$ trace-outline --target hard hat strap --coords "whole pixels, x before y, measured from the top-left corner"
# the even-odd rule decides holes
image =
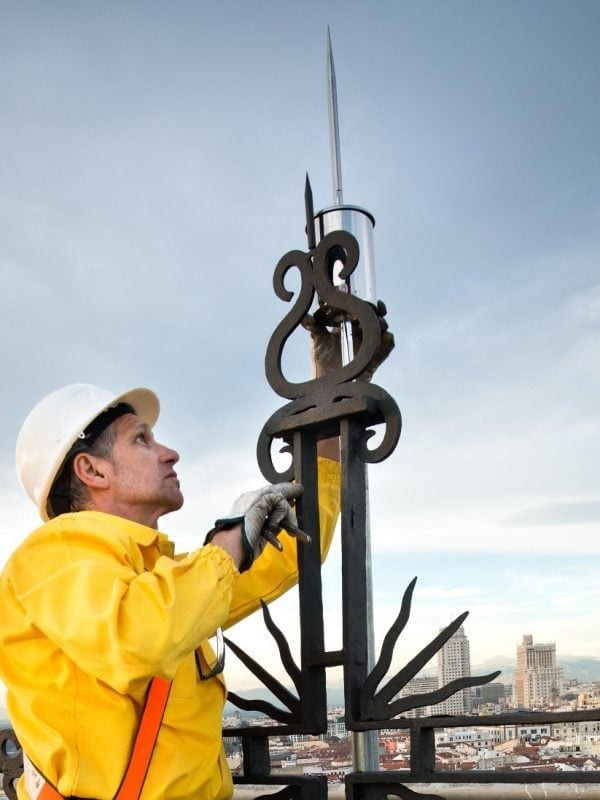
[[[72,457],[78,452],[90,448],[93,443],[108,426],[118,418],[128,413],[135,413],[133,408],[128,403],[120,403],[106,409],[93,420],[80,435],[69,452],[67,459]]]

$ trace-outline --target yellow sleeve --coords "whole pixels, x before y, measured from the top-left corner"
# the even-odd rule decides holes
[[[32,535],[9,561],[2,578],[2,594],[6,611],[25,625],[34,626],[59,650],[64,652],[81,670],[96,677],[119,691],[127,691],[134,681],[156,674],[172,679],[181,660],[226,621],[238,572],[229,556],[220,548],[208,544],[179,561],[158,555],[145,564],[142,549],[115,525],[98,523],[83,512],[58,518]]]
[[[298,579],[296,539],[283,531],[279,537],[283,547],[282,553],[269,544],[247,572],[242,573],[234,588],[230,612],[225,627],[229,627],[259,608],[261,599],[267,603],[275,599],[297,583]],[[321,562],[325,559],[330,547],[340,509],[340,462],[322,458],[318,458],[318,479],[321,553]]]

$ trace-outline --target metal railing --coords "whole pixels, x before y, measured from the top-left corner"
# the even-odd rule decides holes
[[[306,486],[298,510],[303,530],[318,531],[316,459],[316,441],[339,435],[341,446],[342,651],[324,650],[323,613],[318,546],[299,552],[300,666],[294,664],[284,635],[264,607],[265,624],[276,641],[296,696],[259,666],[255,658],[234,647],[239,657],[286,708],[282,709],[268,703],[247,701],[231,693],[229,699],[243,709],[261,711],[279,724],[226,730],[228,735],[241,737],[243,752],[243,775],[234,778],[237,787],[281,786],[277,800],[324,800],[327,796],[326,776],[270,775],[269,738],[297,733],[324,734],[327,730],[325,669],[341,665],[344,673],[345,726],[356,738],[369,731],[404,729],[410,731],[410,768],[396,771],[356,770],[345,777],[346,800],[377,800],[388,796],[442,798],[440,794],[414,792],[407,784],[540,784],[600,784],[600,772],[531,772],[503,770],[436,770],[435,729],[454,727],[524,725],[545,722],[599,720],[600,711],[534,712],[480,716],[400,718],[409,711],[443,702],[461,690],[493,681],[500,673],[460,678],[427,693],[402,696],[401,692],[460,628],[468,612],[456,618],[397,672],[388,677],[395,644],[408,622],[416,578],[406,589],[397,618],[385,637],[377,663],[369,665],[367,530],[366,464],[383,460],[395,449],[400,433],[400,413],[394,401],[382,388],[361,380],[361,375],[377,356],[381,332],[371,304],[354,297],[349,308],[347,296],[332,287],[330,278],[335,262],[343,264],[343,274],[350,274],[359,261],[357,241],[346,231],[331,231],[317,245],[311,233],[310,195],[307,204],[308,252],[292,251],[283,256],[275,270],[274,285],[278,297],[289,302],[293,297],[282,285],[287,271],[294,266],[300,273],[302,283],[292,310],[276,329],[267,350],[266,373],[273,390],[292,401],[274,414],[264,427],[258,446],[259,464],[267,480],[298,480]],[[289,384],[281,374],[281,355],[285,342],[312,305],[315,293],[331,319],[343,314],[358,322],[363,331],[362,344],[353,361],[332,373],[302,384]],[[273,438],[283,439],[293,454],[293,464],[286,472],[276,472],[269,454]],[[371,451],[366,445],[373,426],[384,424],[384,433],[379,447]]]

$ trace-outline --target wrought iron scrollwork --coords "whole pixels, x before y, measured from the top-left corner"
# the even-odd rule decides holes
[[[277,792],[268,794],[259,795],[255,800],[296,800],[297,792],[294,787],[287,786]]]
[[[399,783],[378,784],[371,778],[370,783],[364,785],[354,780],[363,777],[359,775],[352,775],[347,777],[348,785],[346,797],[356,800],[396,800],[397,797],[400,800],[445,800],[442,795],[417,792]]]
[[[333,283],[334,266],[338,261],[343,265],[338,277],[343,280],[352,274],[359,262],[359,246],[356,238],[346,231],[340,230],[326,234],[316,247],[307,251],[293,250],[284,255],[277,264],[273,280],[274,292],[281,299],[289,303],[295,295],[285,287],[285,278],[293,267],[299,271],[301,283],[294,305],[271,335],[266,354],[266,377],[277,394],[292,401],[274,413],[264,426],[259,437],[257,451],[259,467],[269,481],[290,480],[293,476],[293,466],[281,471],[272,464],[271,447],[274,438],[289,438],[290,432],[306,428],[319,429],[324,435],[338,435],[340,419],[358,415],[365,421],[365,428],[382,423],[386,426],[379,446],[369,449],[368,442],[374,432],[366,429],[359,451],[360,458],[368,464],[384,460],[394,449],[400,436],[401,420],[400,412],[394,399],[381,387],[359,379],[376,360],[381,341],[381,329],[378,316],[373,306],[357,296],[339,290]],[[286,342],[310,310],[316,295],[320,306],[326,306],[331,315],[352,320],[362,334],[359,348],[350,362],[311,380],[291,383],[283,374],[281,361]]]
[[[4,729],[0,731],[0,769],[2,773],[2,789],[4,793],[9,800],[16,800],[16,783],[18,779],[23,771],[23,753],[15,733],[12,729]]]

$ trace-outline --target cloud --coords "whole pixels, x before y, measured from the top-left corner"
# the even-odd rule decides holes
[[[599,638],[590,634],[598,627],[595,618],[600,600],[600,587],[597,580],[595,564],[581,556],[540,554],[535,561],[514,554],[494,557],[445,551],[432,558],[425,554],[412,560],[412,568],[425,580],[432,579],[431,583],[420,590],[421,577],[417,583],[409,621],[398,642],[398,660],[410,658],[444,627],[465,610],[470,612],[463,626],[470,642],[472,663],[482,661],[491,654],[502,653],[513,657],[523,633],[532,633],[537,641],[556,641],[558,652],[576,652],[600,657]],[[378,647],[399,610],[402,590],[396,588],[397,598],[393,598],[394,586],[388,576],[385,594],[380,584],[375,600],[375,619]],[[479,591],[464,592],[464,573],[478,577]],[[398,576],[407,568],[405,560],[389,568]],[[439,585],[444,591],[429,592],[429,586],[435,589]],[[379,569],[376,573],[379,585],[382,577]],[[446,579],[438,584],[436,579]]]
[[[2,533],[0,540],[0,569],[11,553],[29,533],[42,524],[35,507],[20,487],[13,466],[0,465],[0,529]]]
[[[451,598],[464,597],[470,597],[479,594],[480,590],[477,586],[460,586],[451,588],[439,585],[430,585],[418,590],[418,598],[428,600],[443,600]]]
[[[441,615],[467,601],[482,611],[481,638],[488,624],[514,638],[512,582],[496,585],[482,562],[469,568],[469,554],[538,562],[542,553],[565,559],[572,550],[597,553],[597,456],[600,440],[598,184],[590,165],[597,156],[596,48],[587,16],[550,8],[543,31],[534,12],[517,14],[523,46],[514,58],[515,17],[484,4],[448,15],[441,6],[407,15],[398,3],[378,11],[354,2],[335,36],[347,199],[375,213],[378,284],[396,336],[397,350],[381,371],[381,384],[399,401],[405,428],[397,451],[386,463],[370,468],[373,555],[391,567],[375,588],[391,616],[420,555],[432,614],[423,638],[438,630]],[[14,438],[25,413],[45,391],[79,379],[118,389],[152,385],[162,398],[161,440],[178,448],[186,506],[163,523],[183,551],[198,545],[213,522],[242,490],[264,483],[255,461],[256,436],[272,411],[282,403],[264,381],[263,358],[269,336],[289,308],[273,296],[271,280],[278,258],[289,249],[304,246],[304,170],[309,169],[317,207],[328,203],[330,181],[323,69],[320,4],[297,4],[278,21],[260,3],[233,16],[217,3],[209,11],[190,4],[178,12],[154,2],[145,15],[81,5],[74,14],[40,2],[13,7],[3,18],[4,120],[0,140],[5,155],[0,200],[3,374],[6,387],[0,430],[0,559],[38,523],[34,508],[17,487],[13,464]],[[520,603],[532,620],[548,602],[530,587],[547,585],[540,570],[521,587]],[[485,48],[460,47],[493,30]],[[484,605],[482,596],[493,584],[494,601]],[[288,57],[300,42],[304,58]],[[448,569],[432,576],[438,561]]]
[[[567,304],[567,312],[576,323],[593,324],[600,322],[600,283],[593,283],[583,290],[572,295]]]
[[[524,510],[515,514],[504,520],[503,524],[510,526],[516,525],[523,526],[585,525],[600,522],[600,500],[593,501],[578,501],[548,504]]]

